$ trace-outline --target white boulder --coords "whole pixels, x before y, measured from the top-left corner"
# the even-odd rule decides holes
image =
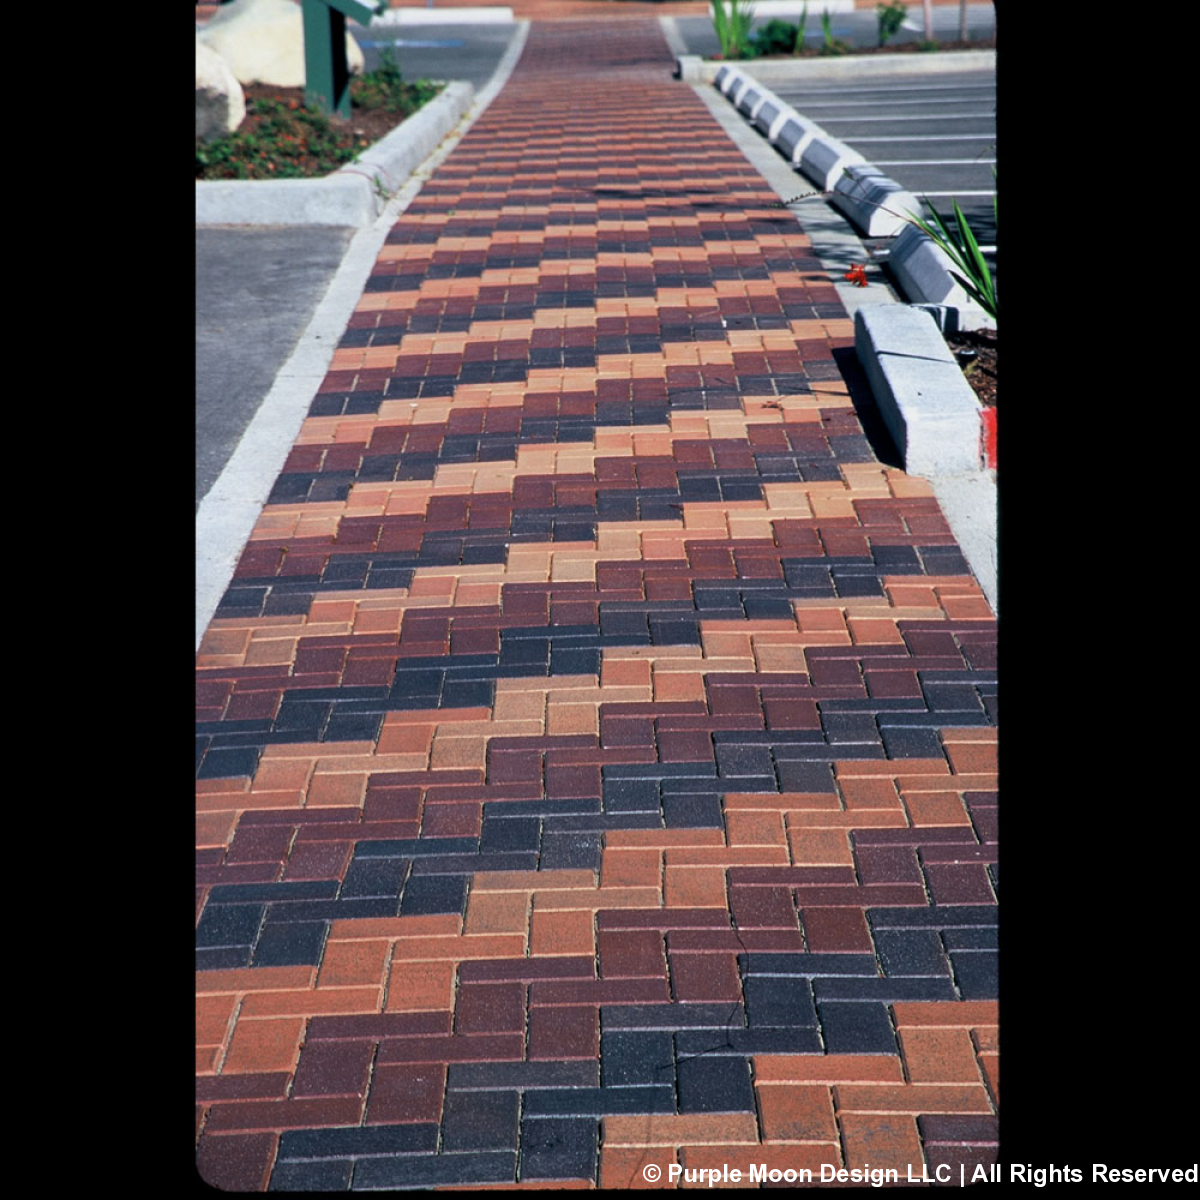
[[[225,61],[217,52],[197,39],[196,46],[196,138],[206,142],[236,130],[246,116],[246,110],[243,89]]]
[[[227,62],[237,80],[243,85],[258,83],[281,87],[304,87],[305,81],[303,23],[300,5],[293,0],[234,0],[229,4],[220,7],[198,36]],[[351,74],[360,74],[364,68],[363,53],[348,31],[345,38],[347,61]]]

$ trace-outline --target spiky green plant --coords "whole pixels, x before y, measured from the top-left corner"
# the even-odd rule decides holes
[[[754,13],[753,5],[746,0],[728,0],[728,12],[724,0],[712,0],[712,16],[714,28],[721,46],[722,56],[727,59],[735,59],[745,57]]]
[[[832,21],[830,13],[827,8],[823,13],[821,20],[824,42],[819,53],[826,56],[833,56],[846,54],[850,48],[844,40],[834,38],[832,30]]]
[[[801,13],[798,20],[796,40],[793,54],[797,55],[801,54],[804,48],[806,32],[806,27],[808,15],[808,7],[807,2],[803,5]]]
[[[957,201],[951,202],[956,226],[951,229],[926,198],[925,203],[932,215],[932,222],[913,216],[909,220],[944,251],[958,270],[951,270],[950,274],[998,325],[998,312],[996,286],[989,266],[980,249],[976,238]],[[998,200],[993,199],[993,206],[998,228]]]

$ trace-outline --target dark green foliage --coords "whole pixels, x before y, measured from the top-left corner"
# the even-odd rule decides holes
[[[261,118],[256,133],[235,132],[207,143],[196,143],[197,178],[261,179],[306,177],[310,174],[298,160],[312,157],[319,163],[315,174],[327,174],[355,158],[360,148],[353,145],[340,145],[341,139],[326,116],[316,109],[264,98],[249,101],[246,115]]]
[[[772,19],[752,35],[749,48],[754,57],[780,54],[792,54],[796,46],[798,27],[793,24],[776,19]]]
[[[196,179],[275,179],[323,177],[352,161],[370,144],[343,123],[339,125],[313,106],[272,98],[254,98],[247,102],[247,120],[239,131],[196,146]],[[398,123],[440,92],[440,86],[424,80],[406,84],[389,50],[379,68],[350,81],[351,110],[377,110],[396,117]]]
[[[419,80],[414,83],[405,83],[390,47],[382,53],[380,67],[350,82],[352,108],[377,109],[404,116],[419,108],[438,93],[439,87],[426,80]]]
[[[876,8],[878,25],[878,43],[880,47],[884,46],[888,40],[898,32],[907,14],[907,6],[900,0],[888,0],[888,3],[879,3]]]

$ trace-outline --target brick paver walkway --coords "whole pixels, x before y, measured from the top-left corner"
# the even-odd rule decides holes
[[[225,1189],[365,1188],[560,1181],[639,1187],[645,1167],[809,1169],[913,1169],[996,1157],[995,623],[926,484],[877,462],[857,420],[834,352],[852,345],[852,325],[806,239],[688,86],[676,83],[655,22],[536,23],[516,75],[395,225],[199,654],[198,1151],[202,1177]]]

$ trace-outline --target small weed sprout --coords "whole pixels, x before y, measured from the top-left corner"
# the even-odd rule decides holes
[[[824,43],[819,52],[822,56],[836,56],[846,54],[850,48],[844,40],[834,38],[832,31],[832,21],[830,13],[827,9],[823,12],[821,20]]]

